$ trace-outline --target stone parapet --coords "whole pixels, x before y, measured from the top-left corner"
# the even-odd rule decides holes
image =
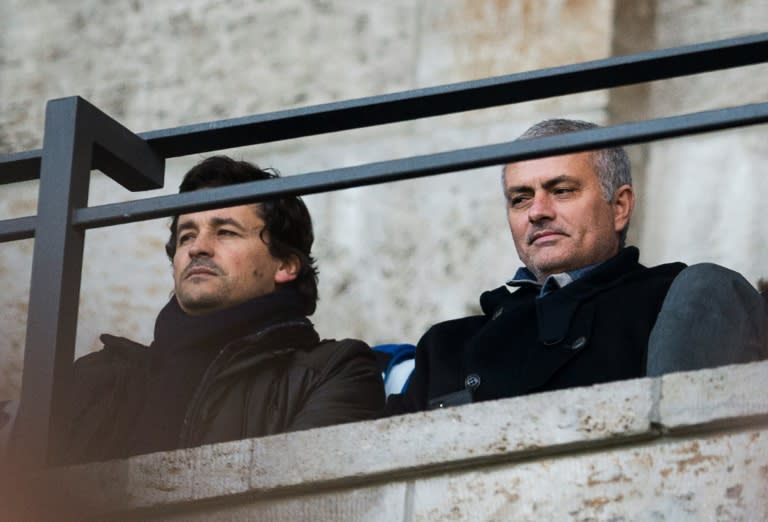
[[[768,361],[573,389],[357,423],[49,471],[31,480],[35,491],[51,491],[99,519],[188,520],[361,520],[369,521],[510,520],[766,520],[768,514],[768,401],[763,390],[768,380]]]

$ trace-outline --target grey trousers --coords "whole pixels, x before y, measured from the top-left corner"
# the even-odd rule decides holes
[[[768,358],[768,301],[738,273],[715,264],[704,263],[689,266],[678,275],[671,285],[649,339],[647,366],[647,376],[656,376],[671,372],[692,370],[753,361]]]

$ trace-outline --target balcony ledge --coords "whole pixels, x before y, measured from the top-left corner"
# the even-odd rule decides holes
[[[768,512],[768,393],[768,361],[577,388],[371,421],[140,456],[129,459],[49,470],[28,479],[34,491],[57,491],[50,498],[67,499],[66,505],[100,518],[188,519],[331,520],[580,520],[588,517],[642,519],[657,517],[678,520],[723,519],[766,519]]]

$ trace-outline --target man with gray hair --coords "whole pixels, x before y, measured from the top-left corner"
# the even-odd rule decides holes
[[[483,314],[435,324],[421,339],[416,350],[416,365],[405,392],[388,397],[387,413],[396,414],[566,388],[765,358],[768,314],[765,301],[741,275],[713,264],[687,266],[677,262],[649,268],[639,264],[639,249],[624,244],[635,201],[629,158],[623,148],[610,148],[511,163],[503,167],[502,180],[509,225],[518,255],[524,265],[505,285],[480,295]],[[595,128],[595,124],[576,120],[554,119],[541,122],[528,129],[519,139],[530,139]]]

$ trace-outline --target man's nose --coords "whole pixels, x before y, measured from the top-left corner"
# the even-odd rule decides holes
[[[210,235],[205,233],[198,233],[193,240],[189,250],[190,257],[209,256],[213,255],[213,244]]]
[[[531,205],[528,212],[529,221],[532,223],[538,222],[544,220],[552,220],[555,216],[554,208],[549,195],[544,193],[534,195]]]

